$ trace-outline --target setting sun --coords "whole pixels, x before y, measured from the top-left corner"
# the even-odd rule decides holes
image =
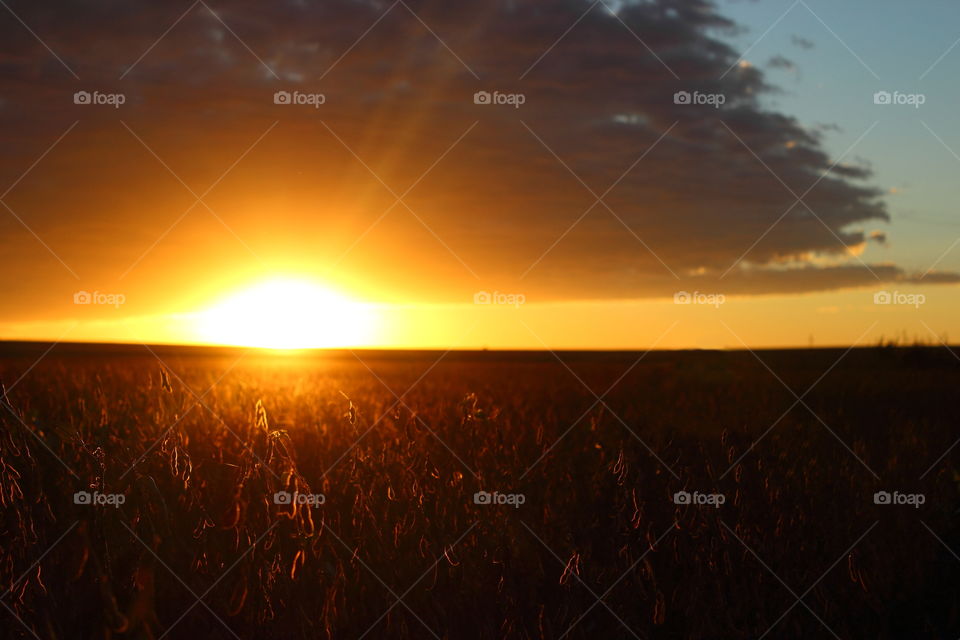
[[[318,283],[307,280],[280,278],[259,283],[227,296],[199,314],[197,320],[197,332],[200,338],[210,343],[280,349],[287,349],[354,346],[369,343],[374,333],[374,315],[370,306],[355,301]]]
[[[0,0],[0,501],[0,638],[312,640],[317,638],[476,639],[710,638],[960,640],[960,448],[956,391],[960,384],[960,87],[960,1],[803,0],[328,0],[61,1]]]

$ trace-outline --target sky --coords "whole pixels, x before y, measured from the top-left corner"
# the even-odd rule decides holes
[[[466,5],[436,1],[120,2],[60,2],[56,7],[6,0],[0,11],[0,132],[0,251],[3,257],[0,339],[424,348],[724,348],[872,344],[892,338],[938,343],[957,335],[960,226],[955,210],[960,130],[957,124],[960,6],[950,2],[681,1],[618,2],[490,0]]]

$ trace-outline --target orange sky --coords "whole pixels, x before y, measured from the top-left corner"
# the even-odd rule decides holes
[[[0,276],[7,295],[0,299],[0,338],[321,346],[545,348],[665,348],[868,344],[893,335],[933,342],[957,330],[956,260],[928,237],[906,234],[909,251],[892,252],[888,224],[897,214],[890,187],[873,174],[885,156],[863,158],[858,151],[877,114],[864,113],[862,138],[837,148],[829,126],[806,122],[774,107],[776,68],[741,62],[741,50],[716,33],[732,26],[719,7],[679,11],[626,4],[617,17],[598,9],[564,32],[584,12],[576,2],[560,3],[546,15],[523,3],[459,9],[425,2],[404,13],[345,0],[333,3],[319,23],[309,7],[261,8],[245,1],[214,16],[200,6],[163,35],[177,17],[156,6],[137,15],[68,7],[58,16],[16,5],[30,32],[13,19],[0,23],[9,71],[0,108],[7,150],[0,165],[0,243],[7,268]]]

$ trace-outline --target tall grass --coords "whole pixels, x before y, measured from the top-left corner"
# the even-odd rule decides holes
[[[3,637],[122,638],[408,638],[757,638],[955,638],[960,627],[960,563],[943,544],[959,554],[957,450],[933,464],[957,438],[955,393],[960,367],[944,350],[883,348],[852,351],[792,409],[795,397],[749,353],[651,354],[595,402],[633,363],[637,355],[565,356],[569,368],[551,357],[449,356],[430,370],[438,354],[392,358],[364,355],[304,361],[181,355],[77,357],[50,355],[9,391],[0,412],[0,503],[4,507],[0,567]],[[832,366],[840,351],[763,352],[759,355],[799,396]],[[875,505],[878,490],[924,493],[922,507]],[[720,508],[673,503],[678,490],[724,494]],[[525,494],[522,506],[474,504],[475,491]],[[76,491],[124,495],[122,506],[74,504]],[[6,358],[0,373],[9,386],[30,365],[30,359]],[[324,495],[323,505],[275,503],[277,492]]]

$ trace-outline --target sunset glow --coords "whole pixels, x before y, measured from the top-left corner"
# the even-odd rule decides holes
[[[280,349],[357,346],[369,343],[374,339],[375,318],[371,307],[357,302],[318,283],[299,279],[279,278],[261,282],[226,296],[213,304],[210,308],[197,314],[196,330],[198,339],[207,343]]]
[[[304,2],[284,3],[262,22],[255,2],[221,9],[201,3],[177,11],[147,2],[136,20],[104,6],[56,13],[18,0],[0,12],[10,79],[0,101],[6,153],[0,160],[0,235],[6,270],[0,300],[0,340],[253,345],[277,348],[357,346],[404,349],[536,349],[759,348],[875,344],[892,337],[936,344],[960,333],[960,242],[955,211],[958,161],[956,7],[937,2],[918,12],[901,3],[873,3],[868,29],[857,4],[817,2],[584,2],[498,2],[461,5],[423,2],[424,16],[411,4],[337,0],[335,9]]]
[[[955,399],[960,380],[960,82],[960,1],[710,0],[329,0],[61,1],[0,0],[0,261],[0,499],[5,513],[0,559],[0,638],[314,640],[318,638],[469,639],[723,638],[940,640],[960,637],[960,458]]]

